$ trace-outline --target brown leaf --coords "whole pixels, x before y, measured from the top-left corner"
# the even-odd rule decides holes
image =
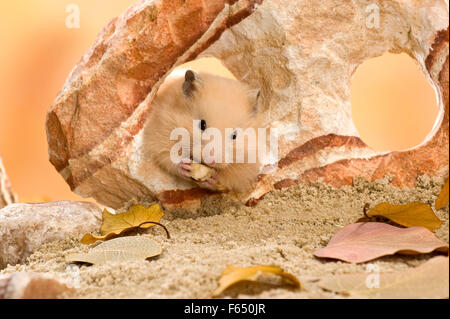
[[[219,280],[219,287],[214,291],[212,296],[214,297],[219,295],[231,286],[239,282],[244,281],[257,281],[260,276],[264,274],[271,274],[280,276],[285,279],[293,286],[297,288],[301,288],[301,285],[298,279],[293,275],[289,273],[284,272],[280,267],[276,266],[263,266],[241,267],[236,267],[228,265],[221,275],[221,277]]]
[[[158,204],[154,204],[148,208],[140,205],[134,205],[126,212],[118,214],[111,214],[105,209],[102,214],[102,223],[100,231],[101,236],[89,234],[84,235],[81,241],[84,244],[91,244],[98,240],[105,241],[132,229],[137,228],[141,228],[145,229],[153,226],[165,215]]]
[[[146,259],[155,256],[160,255],[162,251],[160,245],[148,237],[138,236],[130,236],[124,237],[116,238],[101,244],[93,248],[87,253],[77,253],[66,256],[66,261],[71,262],[83,262],[93,264],[104,264],[110,262],[125,262]]]
[[[438,210],[444,207],[448,204],[449,200],[449,179],[447,179],[442,189],[435,202],[435,206],[436,210]]]
[[[373,271],[361,274],[350,274],[329,276],[321,280],[318,284],[321,288],[331,291],[349,295],[353,297],[376,298],[390,299],[399,298],[409,299],[422,298],[449,298],[449,257],[438,256],[431,259],[425,263],[418,267],[401,272],[383,273],[378,274]]]
[[[357,223],[346,226],[335,234],[326,247],[313,252],[316,257],[337,259],[352,263],[362,263],[383,256],[397,253],[404,254],[411,254],[428,253],[436,250],[447,253],[449,249],[448,245],[434,236],[429,230],[423,227],[399,228],[384,223],[372,222],[367,223]]]
[[[425,203],[414,202],[401,205],[386,203],[380,203],[370,210],[367,214],[368,217],[379,216],[387,218],[400,225],[408,227],[418,226],[422,226],[432,231],[441,227],[442,222],[434,213],[430,205]]]

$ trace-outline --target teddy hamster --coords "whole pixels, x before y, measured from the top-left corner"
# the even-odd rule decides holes
[[[152,103],[152,109],[144,129],[144,156],[148,157],[169,173],[180,178],[188,180],[203,188],[214,190],[224,190],[236,192],[243,192],[249,189],[257,179],[261,165],[258,156],[257,138],[253,140],[244,134],[240,137],[241,132],[237,128],[245,129],[253,128],[257,134],[258,128],[262,128],[262,121],[259,98],[259,91],[250,90],[243,84],[235,80],[204,72],[196,73],[188,69],[184,74],[169,77],[161,86]],[[217,161],[212,158],[194,158],[193,134],[204,134],[208,128],[215,128],[220,131],[222,138],[222,151],[213,148],[210,154],[214,155],[218,151],[216,159],[221,157],[222,161]],[[191,138],[181,147],[187,147],[189,151],[188,155],[183,157],[179,163],[175,163],[171,160],[170,151],[179,140],[171,140],[171,132],[177,128],[183,128],[189,132]],[[198,181],[191,178],[192,164],[194,160],[213,169],[214,173],[206,181]],[[227,163],[225,159],[226,139],[228,139],[228,150],[232,149],[233,162]],[[244,153],[244,162],[236,162],[236,151]],[[210,140],[202,140],[201,145],[202,150]],[[256,159],[248,156],[250,151],[256,153]],[[237,143],[239,139],[245,143]]]

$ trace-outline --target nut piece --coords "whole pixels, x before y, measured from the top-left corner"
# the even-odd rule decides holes
[[[208,180],[212,175],[214,173],[214,169],[199,163],[192,163],[191,166],[192,164],[191,176],[194,180],[203,182],[204,181]]]

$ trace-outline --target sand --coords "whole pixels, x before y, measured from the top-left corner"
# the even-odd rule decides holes
[[[318,183],[303,185],[270,193],[255,207],[251,208],[221,197],[209,198],[204,201],[202,209],[195,213],[168,213],[162,221],[170,231],[171,239],[167,239],[163,230],[154,226],[146,235],[161,243],[164,252],[158,257],[140,262],[113,264],[102,266],[82,266],[72,269],[63,257],[70,253],[87,251],[88,247],[79,243],[78,239],[69,239],[44,245],[23,264],[7,267],[1,273],[20,271],[46,272],[65,279],[70,279],[79,287],[72,293],[61,296],[69,298],[206,298],[217,288],[219,277],[226,265],[245,266],[270,264],[279,266],[297,276],[303,284],[303,290],[295,290],[285,286],[273,286],[266,284],[241,283],[226,291],[222,297],[255,298],[345,298],[340,295],[322,290],[317,285],[317,280],[328,275],[366,271],[367,264],[354,265],[343,262],[317,259],[312,255],[315,250],[325,246],[333,235],[342,227],[355,222],[362,217],[362,208],[367,202],[372,206],[380,202],[403,203],[414,201],[433,202],[439,193],[444,181],[439,178],[419,177],[417,187],[410,189],[399,189],[391,185],[388,178],[374,182],[359,179],[354,181],[354,186],[338,189]],[[413,256],[386,256],[370,262],[379,266],[381,272],[388,272],[416,267],[438,253]],[[449,239],[449,206],[437,212],[438,217],[444,221],[443,226],[435,232],[436,236],[448,243]]]

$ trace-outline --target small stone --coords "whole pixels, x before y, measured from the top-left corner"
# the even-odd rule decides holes
[[[57,240],[80,236],[98,230],[101,224],[101,210],[95,203],[81,202],[59,201],[58,202],[38,203],[34,203],[30,204],[22,203],[11,204],[0,210],[0,269],[5,267],[9,264],[13,265],[19,263],[23,262],[38,248],[43,244]]]
[[[20,273],[17,273],[5,275],[0,275],[0,299],[53,299],[62,293],[70,291],[70,288],[64,283],[46,274],[18,272]]]

